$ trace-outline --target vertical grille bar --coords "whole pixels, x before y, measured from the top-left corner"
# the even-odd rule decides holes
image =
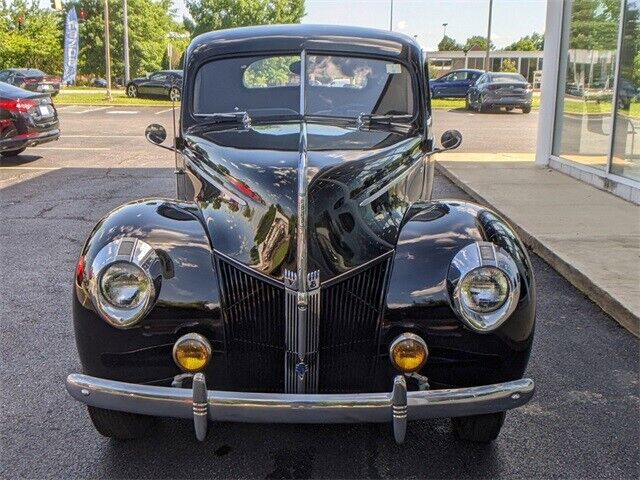
[[[371,382],[378,347],[377,343],[379,330],[382,319],[386,282],[390,268],[390,258],[386,257],[372,265],[355,273],[348,277],[323,287],[320,302],[319,329],[319,358],[321,358],[318,382],[320,392],[327,393],[356,392],[366,391]]]
[[[228,361],[232,369],[234,389],[241,391],[280,392],[284,391],[284,367],[282,359],[285,351],[285,289],[244,271],[224,258],[216,256],[216,261],[219,280]]]

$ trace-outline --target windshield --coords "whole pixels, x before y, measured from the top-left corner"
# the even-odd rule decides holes
[[[308,55],[306,59],[304,113],[309,116],[355,118],[362,114],[387,115],[413,115],[415,106],[411,74],[405,66],[395,61],[331,55]],[[197,73],[194,86],[193,111],[196,116],[208,116],[221,113],[248,112],[252,117],[300,114],[301,70],[301,55],[274,55],[270,56],[240,57],[216,60],[203,65]]]
[[[494,74],[490,76],[490,83],[513,82],[520,82],[527,83],[526,79],[522,75],[518,74],[500,73],[502,74]]]

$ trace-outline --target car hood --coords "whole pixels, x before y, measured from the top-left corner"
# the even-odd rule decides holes
[[[408,202],[392,188],[382,191],[402,176],[421,159],[421,138],[379,131],[360,131],[351,128],[297,123],[256,126],[246,130],[232,129],[185,136],[185,158],[194,191],[188,192],[198,204],[215,251],[273,278],[282,279],[284,270],[297,271],[297,235],[306,235],[305,249],[308,271],[319,270],[322,280],[331,278],[393,249]],[[301,152],[306,156],[306,192],[301,183]],[[300,204],[305,204],[308,210],[307,221],[299,223]]]

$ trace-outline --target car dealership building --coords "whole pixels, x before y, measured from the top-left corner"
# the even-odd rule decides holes
[[[604,1],[548,0],[543,65],[542,99],[538,135],[536,163],[542,166],[548,166],[613,193],[627,200],[640,204],[640,0]]]

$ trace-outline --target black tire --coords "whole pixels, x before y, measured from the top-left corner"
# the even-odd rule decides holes
[[[155,417],[148,416],[110,410],[88,406],[89,415],[96,430],[103,436],[117,440],[127,440],[141,438],[149,431],[156,421]]]
[[[126,92],[128,97],[133,98],[139,97],[138,96],[138,90],[136,85],[134,84],[128,84],[127,87]]]
[[[512,111],[513,109],[514,111],[514,107],[505,107],[505,110],[508,112]]]
[[[484,113],[489,111],[490,109],[490,108],[482,103],[480,103],[478,107],[478,112]]]
[[[532,107],[530,106],[526,106],[522,108],[523,115],[524,114],[529,114],[531,111]]]
[[[1,152],[0,151],[0,156],[5,157],[11,157],[16,156],[20,154],[25,151],[26,147],[14,150],[9,150]]]
[[[464,441],[482,443],[489,443],[496,439],[499,434],[505,418],[505,412],[494,413],[464,417],[455,417],[451,419],[453,431],[457,439]]]
[[[180,101],[181,97],[181,92],[179,88],[177,87],[171,87],[168,93],[168,96],[169,100],[174,101]]]

